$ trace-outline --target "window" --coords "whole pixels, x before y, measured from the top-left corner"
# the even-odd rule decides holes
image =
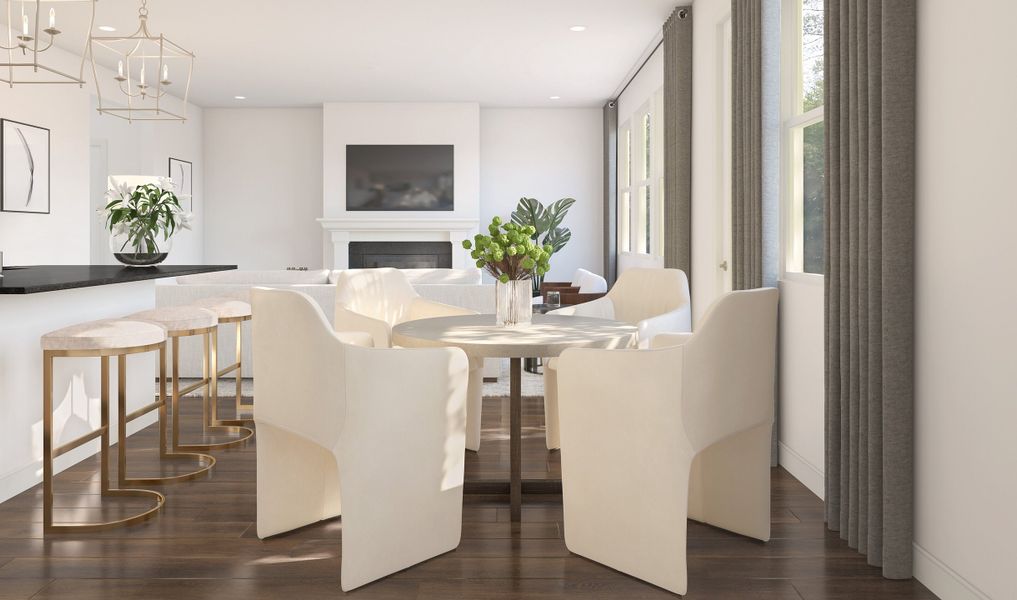
[[[619,169],[618,220],[618,252],[631,252],[630,237],[630,226],[629,217],[631,209],[631,165],[632,161],[631,128],[629,124],[625,124],[619,134],[619,143],[620,147],[618,153]]]
[[[782,137],[784,149],[784,272],[789,273],[823,274],[825,254],[824,244],[825,208],[825,150],[823,112],[824,93],[823,0],[784,0],[783,10],[782,73],[783,80],[782,109]]]
[[[619,171],[618,188],[618,251],[663,255],[663,162],[662,158],[663,134],[660,116],[663,106],[663,93],[662,88],[649,99],[619,128],[618,148]]]

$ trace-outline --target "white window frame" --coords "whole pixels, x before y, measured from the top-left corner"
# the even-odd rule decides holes
[[[664,220],[663,101],[663,87],[656,91],[628,117],[618,129],[618,252],[629,252],[662,256],[664,249]],[[645,166],[645,150],[646,140],[643,120],[646,115],[650,116],[651,137],[650,142],[650,164]],[[650,211],[644,218],[641,214],[642,208],[642,199],[639,193],[644,187],[650,190]],[[649,254],[645,244],[647,225],[649,229]]]
[[[631,231],[632,189],[632,163],[632,141],[631,118],[619,128],[618,141],[618,159],[619,171],[618,175],[617,236],[618,252],[631,252]]]
[[[802,0],[782,0],[781,13],[781,206],[781,279],[822,284],[824,275],[804,272],[804,244],[803,183],[799,167],[803,159],[803,132],[805,127],[824,121],[824,107],[819,107],[806,111],[802,110],[802,87],[803,71],[801,47],[802,15]]]

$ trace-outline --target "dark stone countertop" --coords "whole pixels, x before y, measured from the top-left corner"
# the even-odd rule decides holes
[[[28,294],[141,281],[162,278],[237,269],[236,265],[162,265],[151,267],[127,267],[116,265],[39,265],[19,267],[4,267],[0,281],[0,295],[9,294]]]

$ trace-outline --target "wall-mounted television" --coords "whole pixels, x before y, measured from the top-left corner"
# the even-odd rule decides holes
[[[454,145],[346,145],[346,207],[348,211],[454,211]]]

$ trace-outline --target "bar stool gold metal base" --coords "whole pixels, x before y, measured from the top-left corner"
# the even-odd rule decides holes
[[[217,419],[217,362],[218,326],[213,326],[208,328],[169,332],[169,336],[172,341],[173,358],[172,369],[172,402],[173,422],[172,445],[174,451],[185,450],[206,451],[244,446],[254,433],[253,429],[243,426],[245,423],[223,422]],[[204,388],[202,415],[204,433],[220,433],[237,435],[235,439],[222,442],[188,443],[181,443],[179,434],[180,430],[179,421],[180,414],[179,405],[180,399],[187,394]],[[183,389],[179,389],[179,342],[180,338],[194,335],[203,335],[203,371],[201,380]],[[238,323],[238,336],[240,328]]]
[[[249,418],[240,418],[241,411],[254,411],[254,404],[243,404],[242,399],[242,323],[251,320],[251,316],[221,318],[219,324],[228,324],[232,323],[236,325],[235,363],[220,370],[216,370],[216,380],[232,372],[237,373],[234,377],[235,383],[235,403],[236,419],[217,419],[217,408],[213,411],[212,424],[218,426],[239,426],[250,429],[254,424],[253,416]],[[217,395],[218,381],[213,383],[216,392],[212,395]]]
[[[50,524],[45,527],[45,533],[84,533],[104,531],[119,527],[140,523],[151,519],[161,510],[165,503],[165,498],[161,493],[149,490],[135,489],[109,489],[102,493],[102,497],[126,497],[155,499],[155,505],[144,512],[125,518],[99,523],[72,523]]]
[[[43,350],[43,475],[44,533],[80,533],[101,531],[142,522],[151,519],[161,510],[165,503],[164,495],[153,490],[110,488],[109,455],[110,438],[109,381],[109,357],[118,356],[120,411],[118,416],[119,448],[125,448],[127,416],[124,407],[126,403],[126,377],[125,368],[127,355],[159,350],[161,365],[165,365],[165,342],[143,346],[97,350]],[[54,487],[54,461],[57,457],[97,438],[100,440],[101,497],[125,497],[150,499],[154,501],[154,506],[128,517],[103,522],[83,523],[53,523]],[[53,368],[55,358],[93,358],[100,358],[100,425],[98,429],[55,448],[53,444]],[[120,464],[126,464],[122,453]]]
[[[157,485],[192,480],[206,475],[216,463],[216,459],[211,455],[195,453],[170,452],[167,446],[166,363],[165,344],[160,351],[159,400],[121,417],[118,423],[118,482],[119,486],[134,485]],[[126,429],[127,423],[155,409],[159,409],[159,424],[160,434],[159,455],[160,459],[179,460],[185,459],[199,462],[201,466],[197,469],[186,473],[166,476],[127,477],[126,444]],[[126,414],[126,356],[120,355],[118,359],[118,406],[121,416]]]

